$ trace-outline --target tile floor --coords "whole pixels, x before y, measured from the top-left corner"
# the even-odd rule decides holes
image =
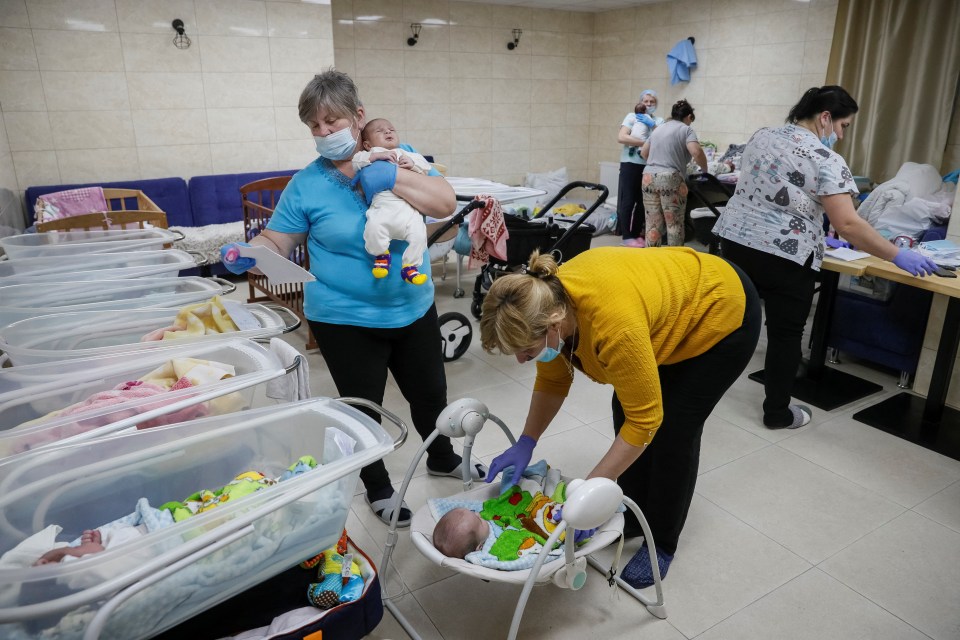
[[[769,431],[761,425],[762,387],[742,376],[720,403],[704,429],[698,487],[675,561],[664,584],[668,619],[658,621],[631,597],[611,591],[598,573],[591,570],[585,588],[576,593],[548,586],[534,590],[521,625],[519,638],[642,638],[650,640],[922,639],[953,640],[960,638],[960,463],[853,421],[854,411],[897,392],[895,375],[847,362],[841,368],[884,385],[882,393],[829,412],[816,410],[811,425],[795,431]],[[520,588],[466,578],[431,564],[414,549],[407,533],[401,533],[387,587],[423,639],[505,638]],[[612,437],[610,392],[580,374],[560,414],[535,451],[570,476],[584,476],[605,451]],[[480,350],[478,328],[474,322],[474,340],[465,356],[447,365],[448,398],[479,398],[518,434],[522,426],[535,373],[533,365],[521,366],[511,357],[489,355]],[[369,511],[359,487],[347,525],[352,538],[379,563],[387,530]],[[463,488],[458,480],[428,477],[422,461],[406,498],[415,510],[429,497],[455,494]],[[473,276],[462,277],[467,298],[453,299],[454,277],[436,283],[438,311],[459,311],[468,315]],[[415,433],[403,448],[385,459],[397,487],[420,442]],[[499,430],[487,429],[479,435],[474,453],[487,463],[508,444]],[[314,395],[337,395],[319,353],[309,354]],[[400,640],[409,637],[388,611],[370,638]],[[384,405],[408,421],[408,410],[395,384],[390,379]],[[766,342],[763,337],[748,372],[762,367]],[[598,237],[593,245],[618,244],[617,237]],[[290,340],[302,349],[304,336],[295,333]],[[631,542],[624,553],[628,558],[639,543]],[[609,560],[612,548],[599,555]]]

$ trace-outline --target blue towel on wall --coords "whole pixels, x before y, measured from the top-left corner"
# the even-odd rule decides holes
[[[697,66],[697,59],[693,45],[687,37],[677,43],[666,56],[671,78],[671,86],[680,82],[689,82],[690,78],[690,69]]]

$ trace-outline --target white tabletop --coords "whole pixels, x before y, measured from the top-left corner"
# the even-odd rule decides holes
[[[480,178],[448,177],[447,180],[458,196],[473,197],[477,195],[489,195],[495,197],[502,205],[522,199],[541,196],[545,194],[545,190],[508,185]]]

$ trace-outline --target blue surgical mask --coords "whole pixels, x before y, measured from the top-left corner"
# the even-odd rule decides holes
[[[833,149],[834,146],[838,139],[838,136],[833,127],[832,118],[829,126],[830,134],[826,136],[821,136],[820,140],[823,145],[829,149]]]
[[[564,345],[563,339],[559,337],[559,329],[558,332],[558,344],[557,348],[550,347],[547,343],[547,338],[545,337],[545,347],[535,359],[536,361],[546,363],[555,359],[560,353]]]
[[[322,156],[330,160],[343,160],[352,156],[356,148],[357,141],[352,134],[352,127],[349,126],[336,132],[330,134],[324,137],[315,136],[315,144],[317,152]]]
[[[654,114],[656,110],[656,106],[654,105],[648,105],[646,109],[646,114],[652,117]]]

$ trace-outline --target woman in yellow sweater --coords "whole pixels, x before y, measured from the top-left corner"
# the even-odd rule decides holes
[[[481,338],[485,351],[514,355],[520,363],[537,360],[537,377],[522,437],[490,465],[487,482],[508,466],[523,469],[529,464],[535,444],[560,409],[572,383],[575,367],[597,382],[613,385],[614,443],[588,476],[616,479],[626,495],[635,501],[648,519],[656,545],[661,574],[666,576],[694,493],[703,424],[721,397],[741,374],[755,350],[761,323],[760,303],[755,288],[741,270],[720,258],[678,246],[637,251],[629,248],[607,247],[588,250],[559,267],[551,256],[533,253],[524,273],[503,276],[494,282],[482,305]],[[637,589],[653,584],[648,552],[642,546],[625,568],[622,576]],[[628,512],[627,538],[642,534],[635,518]]]

